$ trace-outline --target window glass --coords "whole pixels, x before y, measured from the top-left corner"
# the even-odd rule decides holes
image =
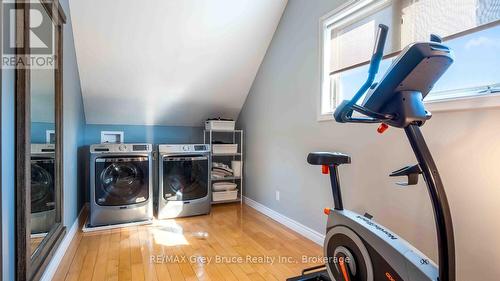
[[[444,43],[453,50],[454,56],[454,62],[448,70],[436,84],[433,90],[426,98],[426,100],[432,100],[467,96],[477,94],[486,94],[500,90],[500,71],[497,70],[500,63],[500,25],[496,27],[478,32],[459,38]],[[338,103],[345,99],[350,99],[365,81],[367,77],[368,69],[368,65],[364,66],[342,72],[331,77],[337,84],[336,90],[338,91]],[[375,81],[380,80],[387,70],[392,62],[392,58],[381,61],[380,69]]]
[[[498,89],[500,81],[500,71],[497,69],[500,64],[500,25],[495,27],[445,42],[445,44],[453,50],[454,54],[454,62],[440,80],[435,85],[433,91],[429,94],[428,99],[450,98],[464,96],[474,94],[488,94],[488,87]]]
[[[321,100],[321,114],[331,113],[342,100],[351,98],[365,80],[367,76],[368,65],[342,71],[333,75],[328,74],[368,61],[370,58],[377,30],[379,24],[386,24],[390,29],[385,49],[385,54],[397,51],[414,42],[429,40],[430,34],[436,34],[442,37],[453,35],[500,20],[500,0],[359,0],[360,7],[347,11],[343,10],[323,20],[323,64]],[[436,84],[426,100],[452,99],[459,97],[496,93],[500,87],[500,72],[494,68],[500,64],[500,24],[493,27],[458,37],[445,42],[454,52],[455,61],[450,68]],[[392,62],[393,59],[383,60],[376,81],[381,78]]]
[[[362,19],[342,28],[332,28],[331,33],[332,46],[331,51],[330,71],[333,71],[359,63],[370,59],[372,52],[376,34],[377,34],[379,24],[383,24],[389,26],[390,30],[386,43],[385,53],[390,53],[399,50],[399,44],[394,47],[392,43],[393,39],[393,31],[392,22],[393,16],[392,7],[390,5]]]
[[[414,42],[428,40],[429,34],[433,33],[444,37],[464,31],[499,19],[500,15],[500,0],[403,0],[401,1],[394,1],[401,3],[401,43],[402,47]]]
[[[347,100],[351,99],[361,86],[366,80],[368,76],[368,70],[369,66],[365,65],[354,69],[348,70],[344,72],[331,76],[337,82],[338,86],[336,89],[338,90],[338,97],[337,104],[343,100]],[[382,61],[377,75],[375,81],[377,81],[381,79],[389,67],[392,61],[391,59],[387,59]],[[358,103],[362,102],[363,98],[358,102]]]

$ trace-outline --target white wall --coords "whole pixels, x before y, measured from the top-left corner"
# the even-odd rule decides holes
[[[433,215],[425,186],[422,182],[417,186],[406,188],[397,187],[394,180],[387,177],[390,172],[406,165],[416,163],[403,131],[392,128],[383,135],[376,134],[376,125],[339,124],[332,121],[316,122],[317,96],[320,92],[319,71],[319,18],[344,2],[340,0],[290,0],[254,82],[238,121],[241,127],[246,130],[246,196],[251,198],[317,231],[324,232],[325,220],[322,209],[333,205],[328,176],[320,175],[320,168],[311,166],[306,163],[307,154],[312,151],[325,150],[346,152],[352,156],[353,164],[340,168],[345,207],[362,213],[369,212],[378,221],[395,231],[437,261],[437,254]],[[474,110],[458,112],[436,112],[423,129],[440,171],[450,203],[455,229],[458,280],[497,280],[500,275],[500,221],[496,216],[500,211],[500,174],[497,167],[500,160],[500,108],[485,110]],[[275,201],[275,190],[280,190],[281,200]]]
[[[207,117],[237,118],[286,4],[286,0],[150,0],[144,5],[143,1],[131,0],[111,1],[91,0],[70,1],[72,13],[74,35],[87,124],[107,125],[156,125],[197,127],[203,124]]]

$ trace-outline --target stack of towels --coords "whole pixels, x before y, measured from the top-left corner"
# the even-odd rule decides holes
[[[211,172],[213,180],[214,179],[220,179],[233,176],[233,170],[223,163],[213,162],[212,165],[212,172]]]
[[[222,179],[233,176],[233,171],[229,166],[224,164],[224,163],[213,162],[212,165],[212,170],[211,174],[213,179]],[[236,189],[237,188],[237,184],[230,182],[220,181],[222,182],[215,182],[213,185],[213,191],[231,191]]]

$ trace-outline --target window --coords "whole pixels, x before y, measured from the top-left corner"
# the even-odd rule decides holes
[[[492,96],[500,92],[500,73],[495,66],[500,65],[500,0],[352,0],[346,5],[321,18],[322,43],[321,58],[322,68],[320,110],[321,116],[329,116],[343,99],[350,99],[367,77],[368,64],[375,39],[378,25],[383,24],[389,26],[390,30],[384,52],[387,58],[382,61],[377,79],[382,77],[399,51],[407,45],[416,41],[427,41],[431,34],[437,34],[443,37],[445,44],[454,51],[455,61],[450,68],[436,84],[433,90],[426,98],[427,102],[455,100],[459,98],[481,96]]]
[[[454,52],[455,61],[441,79],[437,82],[432,91],[426,98],[427,101],[432,101],[450,99],[478,95],[488,95],[500,93],[500,72],[497,67],[500,63],[500,25],[480,31],[447,41],[446,43]]]

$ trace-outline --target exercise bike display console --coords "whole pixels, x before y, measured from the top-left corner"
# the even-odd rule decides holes
[[[310,153],[307,158],[308,163],[314,165],[322,165],[323,171],[329,173],[334,201],[334,209],[325,209],[328,218],[324,248],[324,254],[327,262],[324,267],[312,268],[313,273],[306,269],[301,276],[288,279],[289,281],[324,280],[347,281],[455,281],[455,260],[453,226],[445,191],[435,164],[420,129],[431,116],[424,106],[423,99],[430,91],[435,83],[449,67],[453,61],[451,49],[442,44],[438,36],[432,35],[430,42],[421,42],[412,44],[405,48],[394,61],[379,83],[373,83],[381,61],[388,30],[387,26],[379,25],[376,44],[371,60],[367,80],[351,100],[343,101],[336,109],[334,115],[336,121],[342,123],[382,123],[378,130],[380,134],[390,126],[404,129],[417,160],[418,164],[405,167],[394,172],[389,176],[408,176],[408,182],[399,185],[408,186],[417,184],[419,175],[423,175],[430,197],[434,213],[437,233],[439,266],[410,244],[387,228],[376,222],[368,215],[363,215],[344,209],[339,179],[338,166],[351,163],[350,156],[341,153],[321,152]],[[354,111],[361,113],[362,117],[353,115]],[[357,102],[365,96],[360,106]]]

